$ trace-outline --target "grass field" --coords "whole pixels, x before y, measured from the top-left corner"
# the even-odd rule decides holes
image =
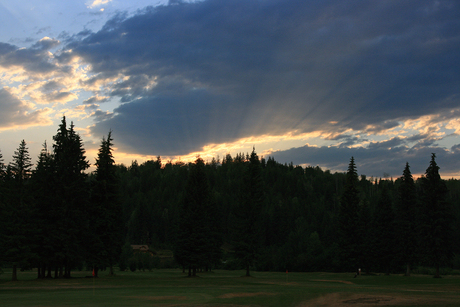
[[[460,276],[445,276],[439,280],[426,275],[415,275],[408,277],[398,275],[386,276],[361,276],[354,278],[354,273],[291,273],[253,272],[253,277],[242,277],[243,271],[218,271],[207,273],[201,273],[197,278],[188,278],[179,270],[157,270],[150,272],[117,272],[116,276],[108,277],[106,272],[100,272],[100,278],[84,278],[92,272],[72,272],[73,278],[54,280],[36,280],[36,272],[19,272],[19,282],[10,282],[11,272],[7,270],[0,277],[0,307],[11,306],[297,306],[301,307],[316,306],[460,306]]]

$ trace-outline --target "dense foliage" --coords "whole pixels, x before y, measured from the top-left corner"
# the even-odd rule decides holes
[[[84,172],[88,167],[82,142],[72,125],[67,127],[64,117],[54,140],[53,151],[49,153],[46,142],[33,171],[26,144],[23,140],[10,165],[5,166],[0,154],[1,189],[0,202],[0,261],[5,265],[24,268],[38,267],[38,278],[51,277],[70,276],[70,270],[85,264],[93,268],[96,276],[99,268],[118,265],[124,269],[148,269],[164,265],[159,259],[133,253],[131,245],[146,244],[153,250],[173,250],[176,266],[186,267],[193,276],[197,269],[221,268],[254,270],[293,271],[347,271],[361,269],[365,272],[404,272],[409,275],[412,268],[421,265],[437,268],[458,266],[459,247],[455,244],[460,238],[460,180],[442,180],[433,154],[425,175],[417,180],[413,180],[408,163],[402,171],[402,176],[396,180],[359,177],[354,158],[351,158],[347,173],[335,173],[315,167],[304,167],[278,163],[272,158],[259,158],[254,149],[251,154],[226,155],[221,162],[219,158],[206,163],[200,157],[193,163],[172,162],[162,163],[160,158],[139,164],[134,160],[130,166],[116,165],[112,153],[112,135],[103,138],[96,162],[97,171],[89,175]]]

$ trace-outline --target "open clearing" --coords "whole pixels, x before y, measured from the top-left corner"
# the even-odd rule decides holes
[[[430,276],[418,275],[407,277],[398,275],[362,276],[353,279],[355,273],[290,273],[252,272],[253,278],[242,277],[244,271],[228,271],[218,270],[208,273],[201,273],[197,278],[188,278],[179,270],[170,269],[147,272],[117,272],[117,276],[109,277],[106,272],[101,272],[99,278],[84,278],[92,272],[73,272],[71,279],[48,280],[36,280],[36,272],[19,272],[19,282],[9,282],[11,276],[8,270],[0,276],[0,306],[169,306],[290,306],[299,307],[322,306],[360,306],[460,306],[460,276],[445,276],[440,279],[435,279]]]

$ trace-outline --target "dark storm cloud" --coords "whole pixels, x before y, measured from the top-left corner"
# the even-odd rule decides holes
[[[13,45],[4,43],[0,43],[0,66],[7,68],[18,67],[23,67],[28,72],[32,74],[37,73],[51,73],[59,70],[56,64],[52,63],[51,58],[49,54],[49,50],[59,45],[57,40],[46,38],[37,42],[30,48],[19,48]]]
[[[147,8],[130,17],[121,13],[111,20],[98,32],[69,44],[67,48],[90,64],[94,75],[92,82],[114,78],[121,73],[128,78],[112,87],[108,95],[121,97],[123,103],[110,119],[97,123],[93,129],[98,135],[111,129],[118,133],[118,143],[134,152],[167,155],[188,153],[210,143],[229,141],[253,135],[282,134],[295,129],[300,132],[320,130],[335,133],[352,129],[375,133],[398,126],[396,121],[459,108],[460,50],[460,13],[458,1],[437,1],[419,0],[397,1],[229,0],[206,0],[188,4],[177,2],[173,5]],[[156,86],[146,86],[154,78]],[[357,140],[347,139],[350,145]]]

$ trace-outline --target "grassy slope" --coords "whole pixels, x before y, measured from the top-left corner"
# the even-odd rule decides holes
[[[102,271],[99,279],[83,278],[91,272],[73,272],[73,279],[47,280],[36,280],[36,272],[19,272],[19,282],[9,282],[11,276],[8,270],[0,276],[0,303],[1,307],[12,306],[166,306],[200,306],[204,305],[215,306],[331,306],[409,306],[413,305],[434,306],[460,306],[460,276],[448,276],[441,279],[435,279],[430,276],[361,276],[353,279],[353,273],[344,274],[326,273],[282,273],[254,272],[251,278],[242,277],[244,271],[219,271],[199,274],[198,278],[188,278],[179,270],[157,270],[152,272],[117,272],[117,276],[109,277]]]

